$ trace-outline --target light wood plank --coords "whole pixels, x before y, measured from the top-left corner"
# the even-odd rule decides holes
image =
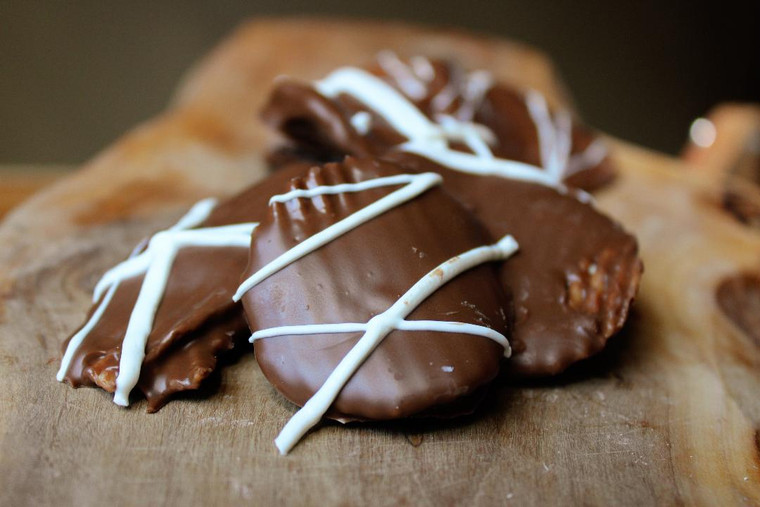
[[[545,57],[522,46],[445,30],[439,31],[387,24],[268,20],[246,24],[192,71],[167,113],[135,129],[80,170],[28,201],[0,224],[0,462],[0,504],[211,504],[230,503],[482,505],[499,503],[621,505],[689,503],[718,505],[760,503],[760,477],[757,441],[760,349],[718,313],[712,292],[720,276],[760,264],[760,236],[719,210],[714,187],[688,174],[681,162],[621,143],[614,143],[614,155],[624,172],[615,184],[597,202],[639,236],[646,270],[633,321],[602,355],[584,369],[552,382],[496,386],[482,411],[462,421],[347,426],[326,423],[283,459],[271,442],[294,409],[270,388],[249,355],[226,369],[207,395],[172,402],[155,415],[145,414],[142,402],[125,411],[113,405],[107,394],[93,389],[77,390],[55,382],[60,343],[85,315],[92,286],[105,269],[125,256],[141,237],[172,222],[194,199],[211,194],[227,194],[262,176],[261,152],[269,139],[255,114],[274,76],[284,73],[313,78],[340,64],[363,62],[386,46],[407,53],[451,54],[474,68],[493,68],[501,78],[543,90],[557,103],[568,100]]]

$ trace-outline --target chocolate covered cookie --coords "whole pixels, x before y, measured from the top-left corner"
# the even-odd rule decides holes
[[[275,442],[284,453],[323,415],[340,420],[383,420],[425,415],[452,416],[472,411],[499,370],[500,360],[509,350],[509,303],[497,278],[497,263],[514,253],[516,245],[510,236],[495,241],[473,215],[441,188],[441,177],[435,173],[410,173],[392,163],[348,157],[345,161],[312,168],[272,197],[267,215],[252,236],[250,264],[236,298],[241,298],[254,335],[255,351],[262,372],[278,391],[302,408]]]

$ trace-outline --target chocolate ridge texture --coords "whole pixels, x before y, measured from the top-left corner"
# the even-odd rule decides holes
[[[585,194],[566,190],[563,186],[588,176],[589,188],[608,180],[609,168],[606,156],[595,169],[573,173],[543,174],[549,169],[528,165],[527,173],[534,172],[535,182],[466,170],[458,171],[414,153],[406,153],[407,138],[384,118],[388,111],[373,110],[356,97],[339,89],[329,96],[322,92],[338,71],[314,85],[285,81],[278,83],[261,114],[266,122],[286,136],[296,147],[315,156],[338,157],[340,153],[373,154],[418,171],[434,171],[443,175],[445,187],[479,218],[494,238],[507,233],[514,235],[522,249],[513,261],[505,264],[500,275],[505,289],[513,295],[515,318],[514,337],[519,344],[507,367],[515,375],[532,377],[557,374],[576,362],[598,352],[625,322],[643,270],[635,238],[625,232],[621,226],[595,209]],[[396,78],[375,68],[375,72],[398,91],[407,105],[445,128],[441,114],[459,115],[457,127],[461,130],[470,122],[488,128],[496,139],[491,141],[489,157],[512,156],[535,163],[537,154],[544,149],[528,142],[528,130],[537,132],[539,124],[527,129],[527,122],[535,122],[553,130],[548,133],[550,150],[555,148],[560,122],[533,96],[534,120],[522,113],[530,107],[507,87],[485,83],[478,94],[467,95],[466,84],[487,78],[445,78],[448,66],[427,61],[432,67],[430,83],[420,98],[410,99]],[[452,156],[473,151],[463,141],[451,136],[447,140]],[[433,100],[453,85],[450,105],[433,109]],[[369,125],[353,125],[359,113],[370,114]],[[574,160],[570,149],[560,171],[566,171]],[[587,138],[578,145],[588,148],[590,142]],[[555,182],[547,185],[546,178],[556,176]],[[511,146],[513,136],[523,140]]]
[[[515,376],[532,377],[558,374],[574,363],[600,351],[606,343],[624,324],[637,291],[643,267],[639,258],[636,240],[618,224],[589,205],[571,196],[542,185],[496,177],[470,175],[447,169],[415,155],[397,155],[408,166],[418,170],[435,170],[443,175],[445,187],[468,207],[495,237],[508,233],[514,236],[521,250],[500,268],[499,276],[504,288],[511,296],[515,320],[513,338],[518,345],[513,356],[504,367]]]
[[[245,247],[184,247],[177,252],[145,346],[145,353],[136,387],[147,399],[149,412],[156,412],[177,392],[198,389],[203,381],[217,368],[217,359],[220,354],[248,349],[242,342],[250,334],[240,305],[233,303],[231,298],[248,261],[247,240]],[[145,277],[140,274],[121,281],[100,318],[76,349],[61,378],[73,386],[97,386],[109,392],[115,391],[126,330]],[[269,196],[291,176],[287,170],[275,177],[267,179],[214,206],[206,218],[190,230],[218,227],[247,222],[258,222],[266,209]],[[63,351],[67,350],[70,341],[91,319],[106,298],[104,293],[94,304],[82,326],[63,343]],[[147,239],[136,250],[136,254],[145,250]]]
[[[364,323],[391,307],[399,297],[435,266],[472,248],[490,244],[492,239],[479,222],[438,186],[374,218],[285,267],[246,292],[242,300],[253,331],[296,325]],[[459,333],[396,329],[389,333],[345,385],[327,415],[338,420],[385,420],[420,415],[457,415],[473,411],[488,384],[496,377],[505,348],[485,337]],[[295,198],[272,204],[266,218],[253,234],[251,257],[246,277],[301,242],[396,190],[397,185],[334,195]],[[327,333],[277,336],[255,341],[255,353],[262,372],[277,390],[297,405],[305,405],[363,333]],[[476,324],[509,335],[506,297],[497,281],[495,265],[486,263],[461,274],[423,301],[409,316],[407,321],[432,320]],[[402,167],[386,162],[348,157],[345,161],[312,168],[301,178],[295,179],[281,192],[363,181],[405,173]]]
[[[380,54],[377,62],[368,66],[367,70],[396,88],[415,107],[431,119],[444,115],[486,126],[495,136],[491,149],[495,157],[523,162],[539,167],[543,164],[539,131],[535,115],[544,114],[549,120],[566,111],[551,111],[539,92],[518,90],[503,83],[494,83],[485,71],[468,72],[455,62],[416,57],[411,59],[417,66],[401,60],[391,53]],[[276,166],[305,157],[319,161],[337,161],[344,155],[365,156],[382,156],[405,141],[404,137],[384,120],[383,111],[373,111],[347,93],[328,98],[310,84],[284,79],[277,82],[261,112],[262,119],[272,128],[284,134],[295,146],[281,147],[269,156]],[[614,178],[615,168],[600,139],[588,128],[568,115],[570,140],[569,152],[571,165],[577,166],[564,180],[571,187],[592,190],[605,186]],[[358,112],[368,112],[371,120],[361,133],[352,122]],[[581,162],[586,151],[590,157],[584,167]],[[410,85],[415,83],[417,92],[410,96]],[[428,68],[426,72],[418,71],[424,78],[414,73],[419,67]]]

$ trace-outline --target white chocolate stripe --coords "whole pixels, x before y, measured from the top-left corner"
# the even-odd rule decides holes
[[[129,258],[105,273],[94,289],[94,302],[98,301],[104,291],[108,289],[106,296],[85,325],[69,341],[56,377],[59,382],[64,380],[65,375],[69,368],[74,355],[84,339],[99,321],[117,288],[120,281],[139,274],[146,269],[149,262],[149,256],[134,249]],[[216,200],[209,198],[198,202],[175,224],[168,230],[179,230],[192,227],[200,223],[207,218],[216,204]],[[124,269],[120,277],[111,275],[111,279],[103,283],[110,273],[119,268]]]
[[[424,81],[430,83],[435,77],[435,70],[431,62],[427,58],[419,56],[413,56],[410,60],[415,75]]]
[[[540,170],[529,164],[505,159],[481,157],[471,154],[448,149],[440,149],[421,143],[405,143],[398,148],[402,151],[416,154],[450,168],[455,169],[461,172],[486,176],[494,176],[532,182],[561,189],[564,187],[555,181],[553,175],[546,171]]]
[[[62,382],[69,368],[74,355],[85,338],[99,321],[118,287],[118,283],[114,283],[107,292],[103,300],[93,313],[87,322],[70,340],[68,344],[56,376],[57,381]]]
[[[106,272],[101,278],[97,284],[93,292],[93,302],[97,302],[105,291],[116,281],[125,279],[142,273],[146,270],[149,263],[149,256],[137,250],[132,252],[129,258]],[[167,229],[170,231],[177,231],[191,228],[197,226],[207,218],[217,203],[217,199],[207,198],[196,203],[178,222]]]
[[[350,120],[351,124],[357,132],[361,135],[365,135],[369,133],[371,129],[372,125],[372,117],[368,112],[364,111],[359,111],[352,116]]]
[[[105,290],[118,279],[125,279],[140,274],[146,270],[149,258],[137,249],[131,253],[129,258],[106,272],[101,278],[97,284],[93,292],[93,302],[99,300]],[[213,198],[208,198],[200,201],[193,205],[189,211],[184,215],[180,219],[177,223],[168,228],[169,231],[176,231],[188,229],[197,226],[207,218],[217,203],[217,200]]]
[[[426,86],[411,68],[401,61],[395,53],[391,51],[382,51],[377,56],[377,60],[380,65],[387,74],[393,76],[398,84],[408,96],[416,100],[420,100],[424,98],[426,94]]]
[[[402,94],[379,78],[363,70],[352,68],[343,68],[335,71],[323,80],[314,84],[318,91],[327,97],[335,97],[343,93],[348,93],[384,118],[395,130],[408,138],[410,142],[422,142],[442,149],[446,149],[448,140],[463,140],[473,152],[481,151],[484,144],[495,141],[495,136],[487,127],[459,121],[452,117],[444,124],[432,122],[413,104]],[[480,137],[475,144],[472,144],[473,132]]]
[[[395,130],[409,139],[399,146],[400,150],[415,153],[452,169],[473,174],[485,174],[527,181],[554,187],[562,192],[567,191],[562,182],[569,175],[599,163],[604,157],[603,144],[595,142],[580,154],[572,156],[572,119],[567,111],[561,110],[552,118],[543,95],[531,90],[526,94],[525,101],[531,118],[537,130],[542,169],[532,165],[494,157],[488,145],[495,143],[495,136],[487,127],[461,120],[473,118],[477,108],[492,85],[492,79],[488,73],[481,71],[469,74],[463,91],[464,101],[455,117],[440,114],[433,123],[411,102],[401,93],[378,77],[357,68],[340,68],[315,84],[315,88],[325,96],[334,98],[341,94],[349,94],[379,115]],[[418,73],[393,55],[384,55],[381,64],[400,84],[413,82],[400,75],[415,77],[415,84],[424,86],[424,82],[416,77]],[[475,155],[467,157],[447,146],[449,141],[463,141]],[[445,99],[450,102],[453,98],[451,86],[447,85],[433,100]],[[366,121],[357,121],[355,127],[361,134],[367,127]],[[493,159],[496,163],[482,162]],[[415,96],[405,89],[408,95]]]
[[[343,93],[348,93],[386,119],[391,126],[397,131],[410,139],[418,137],[440,138],[440,129],[433,123],[400,93],[387,83],[365,71],[355,68],[346,67],[334,71],[326,78],[315,84],[316,89],[323,95],[329,97],[336,97]]]
[[[608,154],[607,146],[601,138],[597,138],[591,143],[581,152],[571,156],[568,165],[566,173],[568,176],[574,174],[587,168],[593,167],[599,164]]]
[[[228,247],[249,248],[250,238],[255,225],[249,224],[245,227],[221,227],[217,229],[232,229],[224,235],[213,228],[173,232],[168,231],[157,234],[151,241],[149,248],[152,252],[152,258],[130,317],[122,347],[114,401],[117,405],[128,406],[128,396],[138,382],[148,338],[153,327],[155,316],[164,294],[173,263],[179,250],[186,247]]]
[[[407,331],[426,331],[467,334],[487,338],[502,346],[504,350],[503,356],[507,358],[511,356],[511,347],[506,337],[497,331],[489,327],[475,324],[452,321],[424,321],[426,320],[414,321],[402,320],[397,327],[398,330]]]
[[[286,202],[293,199],[300,198],[310,198],[321,195],[333,195],[350,192],[359,192],[375,188],[389,186],[406,184],[411,183],[415,179],[417,175],[409,174],[402,174],[393,176],[376,178],[356,183],[347,183],[332,185],[319,186],[309,189],[298,189],[282,194],[276,195],[270,198],[269,204]]]
[[[178,249],[169,238],[154,238],[151,242],[151,246],[157,250],[154,254],[146,273],[137,299],[133,307],[122,344],[119,367],[113,401],[119,406],[129,406],[128,396],[137,382],[145,354],[145,346],[154,322],[155,314],[162,299],[168,280],[170,271]]]
[[[431,103],[435,109],[440,110],[445,110],[456,100],[457,96],[457,92],[451,84],[452,83],[448,83],[431,99]]]
[[[423,320],[408,321],[402,320],[395,329],[405,331],[427,331],[468,334],[489,338],[505,348],[505,357],[511,356],[511,348],[507,339],[500,333],[489,327],[468,323],[445,321]],[[265,329],[254,332],[248,341],[252,343],[262,339],[290,335],[305,335],[362,332],[367,331],[368,323],[339,323],[337,324],[316,324],[285,326]]]
[[[570,116],[567,111],[561,110],[556,114],[554,137],[554,143],[551,151],[553,157],[549,168],[547,168],[560,182],[564,177],[567,171],[572,145],[572,141],[571,134],[572,124]]]
[[[349,94],[382,117],[398,132],[410,140],[400,145],[400,150],[417,154],[452,169],[473,174],[485,174],[529,181],[563,190],[557,164],[558,156],[551,150],[564,149],[562,143],[556,147],[554,130],[539,135],[548,141],[542,145],[542,159],[552,170],[545,170],[529,164],[495,158],[486,145],[496,139],[487,127],[462,121],[450,116],[441,115],[434,124],[412,103],[394,88],[377,77],[365,71],[354,68],[340,68],[315,84],[315,88],[326,97],[335,97],[344,93]],[[464,153],[450,149],[447,142],[452,140],[463,141],[475,155]],[[478,76],[474,85],[479,95],[484,95],[487,90],[488,81],[482,76]],[[545,130],[555,128],[550,121],[539,126]],[[541,102],[536,102],[533,107],[540,114]]]
[[[493,154],[488,145],[496,142],[495,136],[491,131],[484,126],[472,123],[463,122],[449,115],[439,115],[435,117],[451,141],[461,140],[478,156],[488,158],[494,158]]]
[[[149,252],[150,246],[156,239],[164,235],[169,234],[178,239],[182,237],[179,233],[180,229],[171,228],[166,231],[158,232],[150,241],[146,250],[126,260],[107,271],[96,285],[93,294],[93,302],[99,300],[102,295],[112,284],[146,272],[152,260],[152,252]],[[236,224],[234,225],[200,229],[189,232],[203,231],[205,237],[212,241],[218,241],[212,238],[229,237],[233,235],[240,235],[241,239],[238,243],[242,242],[242,237],[252,231],[251,224]],[[207,245],[200,244],[196,246],[216,246],[211,244]],[[248,243],[250,244],[250,237]]]
[[[249,340],[250,344],[262,339],[288,335],[304,335],[317,334],[340,333],[362,332],[366,331],[367,323],[335,323],[332,324],[287,325],[259,330],[253,333]]]
[[[172,231],[183,230],[190,229],[199,225],[209,216],[217,204],[217,200],[213,198],[206,198],[193,205],[189,211],[175,224],[168,229]]]
[[[553,156],[552,149],[555,139],[554,125],[549,115],[548,108],[543,95],[533,90],[526,92],[525,102],[530,116],[536,128],[539,145],[539,152],[542,166],[546,169],[551,166]]]
[[[471,121],[480,107],[486,95],[494,83],[490,73],[483,71],[476,71],[469,74],[467,77],[463,92],[464,101],[460,107],[457,116],[468,121]]]
[[[544,96],[535,90],[530,90],[526,95],[525,100],[527,108],[537,130],[541,160],[544,169],[555,177],[558,181],[562,181],[568,163],[572,145],[571,131],[572,123],[569,114],[563,110],[557,113],[556,121],[552,119]]]
[[[511,236],[505,236],[497,244],[475,248],[450,259],[431,271],[416,283],[397,301],[386,311],[372,318],[368,323],[364,334],[340,362],[320,388],[289,421],[275,440],[275,445],[282,454],[286,454],[300,439],[305,433],[319,421],[332,404],[348,381],[367,358],[391,331],[399,327],[400,323],[422,302],[446,283],[463,272],[483,263],[506,259],[517,250],[517,244]]]
[[[98,301],[104,292],[110,287],[118,283],[122,280],[136,276],[145,272],[150,264],[151,256],[145,251],[133,257],[128,259],[110,269],[104,274],[96,285],[93,292],[93,302]]]
[[[206,199],[198,203],[172,227],[153,236],[143,252],[134,251],[132,256],[105,273],[94,289],[95,302],[105,293],[102,301],[86,324],[70,340],[56,377],[62,382],[76,352],[86,337],[100,320],[121,282],[129,278],[145,273],[138,297],[132,310],[122,346],[114,402],[124,406],[128,405],[128,396],[138,381],[145,352],[145,346],[153,325],[156,312],[162,300],[176,254],[184,247],[224,247],[249,248],[251,234],[257,223],[247,223],[187,230],[202,223],[210,214],[216,204],[215,199]]]
[[[440,185],[442,181],[441,176],[435,173],[423,173],[412,175],[411,180],[407,185],[389,194],[310,237],[306,239],[270,262],[248,278],[241,284],[233,297],[234,302],[238,302],[247,291],[260,282],[287,266],[364,223],[416,197],[436,185]]]

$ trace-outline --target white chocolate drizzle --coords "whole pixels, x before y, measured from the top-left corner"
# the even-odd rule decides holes
[[[572,155],[569,160],[566,172],[567,176],[574,174],[590,167],[593,167],[601,163],[608,154],[607,144],[601,138],[597,138],[585,148],[582,152]]]
[[[415,68],[407,65],[392,51],[381,51],[377,56],[377,60],[381,67],[388,75],[393,76],[395,80],[406,95],[416,100],[420,100],[424,98],[427,91],[427,87],[418,74]]]
[[[555,179],[563,178],[563,173],[567,166],[571,150],[571,143],[572,124],[569,112],[562,110],[558,112],[554,120],[551,115],[544,96],[535,90],[529,90],[525,99],[527,108],[537,130],[539,142],[539,147],[542,166]]]
[[[442,181],[441,176],[435,173],[422,173],[413,175],[405,175],[407,184],[401,188],[389,194],[310,237],[284,253],[263,267],[244,281],[233,296],[233,301],[238,302],[247,291],[260,282],[292,263],[348,232],[358,226],[419,195],[435,185],[440,185]],[[314,193],[303,194],[311,197],[331,192],[330,187],[325,186],[306,191]],[[274,196],[270,202],[279,202],[284,196],[291,195],[298,197],[302,195],[300,189],[281,196]],[[351,185],[360,190],[365,188],[365,185],[373,185],[369,181]],[[387,177],[381,185],[398,185],[400,181],[396,178],[389,183]]]
[[[500,333],[488,327],[474,324],[450,321],[441,321],[427,320],[411,321],[401,320],[395,329],[406,331],[427,331],[469,334],[488,338],[496,342],[504,348],[504,357],[511,357],[511,348],[507,339]],[[252,343],[261,339],[289,335],[305,335],[364,332],[368,330],[368,323],[339,323],[337,324],[314,324],[283,326],[265,329],[254,332],[249,341]]]
[[[394,330],[425,330],[472,334],[493,339],[505,348],[505,356],[510,354],[509,344],[503,336],[490,328],[462,323],[419,321],[408,321],[404,319],[425,300],[442,286],[460,274],[483,263],[506,259],[517,250],[517,242],[510,236],[505,236],[496,244],[476,248],[463,253],[444,262],[420,279],[386,311],[377,315],[364,324],[341,324],[306,326],[289,326],[264,330],[252,336],[251,341],[279,335],[364,331],[363,335],[344,357],[319,389],[288,422],[274,441],[281,454],[287,454],[306,432],[318,422],[327,411],[351,377],[384,339]],[[487,329],[493,333],[486,334],[483,329]]]
[[[364,111],[359,111],[351,117],[350,122],[356,131],[361,135],[365,135],[369,133],[371,129],[372,121],[372,117],[368,112]]]
[[[472,121],[477,111],[484,100],[485,96],[493,85],[493,80],[491,74],[483,70],[470,73],[466,78],[464,87],[462,93],[464,100],[458,111],[456,116],[461,119],[468,121]]]
[[[423,138],[444,143],[445,139],[441,128],[431,121],[400,93],[390,85],[380,79],[361,69],[347,67],[336,70],[324,79],[316,83],[316,88],[323,96],[334,97],[346,92],[351,95],[380,115],[397,131],[410,139]]]
[[[181,249],[188,247],[224,247],[249,248],[251,234],[257,223],[246,223],[224,226],[193,229],[208,217],[216,204],[215,200],[207,199],[198,203],[173,226],[154,235],[141,253],[133,252],[132,256],[105,273],[94,289],[94,301],[99,300],[105,291],[102,301],[89,320],[70,340],[56,377],[62,382],[76,352],[86,337],[102,317],[120,283],[127,279],[145,273],[138,296],[131,313],[122,345],[114,401],[117,405],[128,406],[130,393],[138,381],[145,354],[145,348],[159,306],[162,301],[174,260]]]
[[[310,189],[296,189],[283,194],[274,195],[269,199],[269,204],[282,203],[299,198],[310,198],[322,195],[334,195],[351,192],[358,192],[387,186],[404,185],[427,178],[418,178],[418,175],[404,174],[375,178],[356,183],[347,183],[332,185],[326,185],[314,187]],[[431,184],[434,178],[430,177]]]
[[[453,150],[442,151],[424,143],[415,144],[407,143],[400,147],[405,152],[416,154],[442,165],[466,173],[484,176],[494,176],[537,183],[547,186],[561,187],[549,173],[536,168],[530,164],[491,157],[483,157]]]
[[[427,58],[420,56],[413,56],[410,60],[414,73],[422,80],[426,83],[429,83],[433,81],[435,77],[435,70],[432,64]]]
[[[507,357],[512,353],[507,338],[492,328],[469,323],[442,321],[410,321],[404,320],[415,308],[442,286],[461,273],[486,262],[507,259],[519,246],[511,236],[505,236],[496,244],[476,248],[450,259],[434,269],[417,282],[387,310],[364,323],[347,323],[291,325],[259,330],[252,334],[250,341],[288,335],[304,335],[363,332],[363,336],[346,355],[317,392],[289,421],[275,440],[275,445],[282,454],[286,454],[300,439],[326,412],[350,378],[388,334],[394,330],[443,332],[469,334],[490,339],[502,346]],[[237,302],[248,290],[278,271],[371,219],[441,183],[441,177],[434,173],[413,174],[377,178],[357,183],[320,186],[309,189],[297,189],[271,198],[270,203],[282,203],[294,199],[361,191],[386,186],[405,184],[404,186],[308,238],[262,267],[242,283],[234,297]]]
[[[471,122],[493,82],[491,75],[484,71],[475,71],[466,76],[462,91],[463,102],[454,115],[437,115],[434,122],[425,116],[404,94],[413,99],[422,99],[435,72],[432,65],[427,59],[416,57],[406,64],[393,53],[386,51],[377,56],[382,69],[397,82],[403,94],[381,79],[361,69],[348,67],[338,69],[322,80],[315,83],[316,90],[326,97],[334,98],[342,94],[350,95],[381,117],[395,130],[409,140],[396,147],[400,150],[427,158],[452,169],[468,173],[522,180],[553,187],[564,192],[563,180],[573,174],[598,164],[607,155],[605,146],[598,138],[582,152],[572,156],[572,120],[567,110],[560,110],[553,117],[542,94],[531,89],[525,96],[526,107],[537,130],[541,167],[506,159],[496,158],[490,148],[496,141],[494,134],[486,126]],[[437,109],[445,109],[456,99],[456,91],[449,82],[431,101]],[[351,123],[360,134],[369,129],[368,119],[355,120],[362,111],[350,119]],[[451,149],[449,144],[456,141],[464,143],[472,153],[466,153]],[[580,200],[587,200],[589,195],[579,195]]]

